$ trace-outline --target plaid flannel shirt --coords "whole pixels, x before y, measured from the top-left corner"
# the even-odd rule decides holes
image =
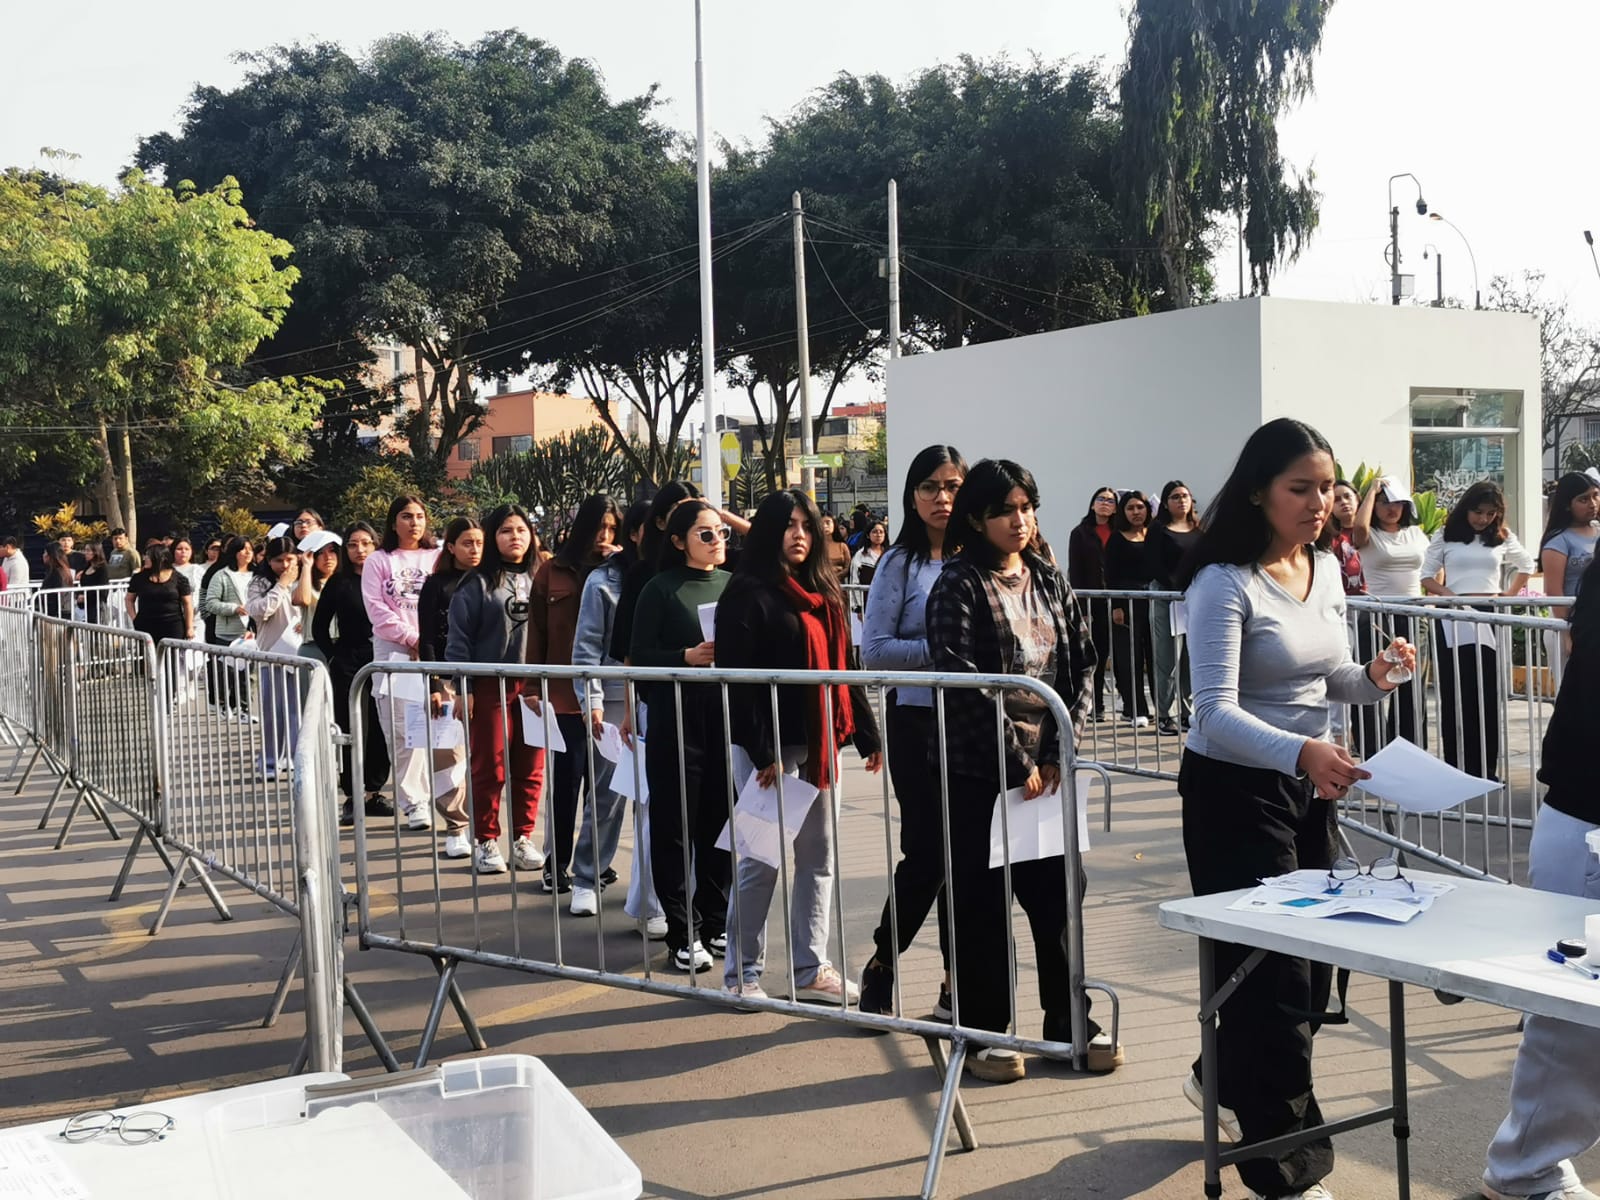
[[[992,674],[1020,673],[1020,649],[990,572],[958,555],[946,565],[930,595],[927,610],[927,634],[935,671]],[[1058,569],[1041,557],[1026,551],[1024,557],[1035,588],[1050,612],[1056,630],[1056,689],[1065,701],[1072,721],[1074,746],[1082,736],[1090,706],[1096,655],[1089,627],[1075,594]],[[952,773],[998,783],[996,744],[993,734],[995,694],[991,689],[948,689],[945,694],[947,744],[944,748],[946,768]],[[1009,716],[1004,719],[1006,788],[1021,787],[1035,766],[1062,766],[1060,741],[1054,717],[1047,709],[1042,722],[1037,755],[1031,758],[1021,745]]]

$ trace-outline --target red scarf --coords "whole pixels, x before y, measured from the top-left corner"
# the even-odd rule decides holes
[[[856,732],[848,687],[842,684],[810,689],[811,707],[807,722],[807,779],[817,787],[824,788],[831,782],[837,749]],[[806,669],[811,670],[845,670],[847,638],[846,620],[841,606],[827,602],[821,595],[807,591],[790,575],[784,579],[783,589],[785,596],[797,612],[806,644]],[[825,744],[821,735],[826,718],[825,694],[832,691],[833,737]]]

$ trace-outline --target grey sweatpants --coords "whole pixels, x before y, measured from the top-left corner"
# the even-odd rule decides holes
[[[1557,1190],[1580,1182],[1570,1160],[1594,1146],[1600,1139],[1600,1029],[1529,1014],[1513,1071],[1509,1111],[1488,1149],[1484,1181],[1503,1194],[1521,1196]],[[1600,866],[1585,845],[1585,835],[1596,827],[1544,805],[1538,814],[1530,846],[1529,869],[1531,885],[1541,890],[1600,899]]]

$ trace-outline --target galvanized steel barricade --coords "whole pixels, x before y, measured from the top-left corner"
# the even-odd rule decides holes
[[[328,1004],[349,1003],[386,1066],[397,1067],[359,996],[329,960],[329,927],[336,922],[342,940],[345,900],[338,869],[337,786],[330,685],[325,667],[313,658],[168,639],[160,644],[162,695],[159,720],[165,819],[163,841],[182,855],[149,932],[159,934],[186,873],[193,872],[226,920],[229,915],[210,879],[213,872],[238,884],[300,923],[300,932],[287,959],[262,1024],[265,1028],[275,1023],[305,954],[308,965],[307,993],[309,1038],[296,1063],[327,1061]]]
[[[0,738],[16,749],[6,777],[13,775],[27,749],[36,744],[35,685],[35,660],[38,641],[37,631],[32,620],[28,592],[22,589],[0,591]]]
[[[752,964],[760,968],[771,945],[752,959],[740,938],[740,902],[756,906],[769,887],[784,920],[784,968],[764,970],[766,992],[732,992],[692,971],[664,979],[640,922],[638,949],[623,961],[606,945],[604,914],[621,907],[600,891],[593,923],[575,937],[560,895],[531,894],[518,883],[540,871],[518,863],[514,846],[506,874],[478,874],[471,859],[445,860],[436,848],[434,830],[410,829],[404,802],[392,816],[357,820],[356,857],[361,948],[413,953],[430,959],[440,975],[415,1064],[427,1063],[447,1003],[453,1003],[474,1046],[483,1044],[457,986],[458,967],[469,963],[722,1005],[818,1019],[858,1028],[914,1034],[925,1038],[942,1079],[941,1098],[921,1194],[933,1196],[952,1117],[964,1146],[977,1146],[958,1093],[968,1048],[997,1047],[1073,1061],[1081,1069],[1089,1052],[1088,991],[1102,992],[1110,1001],[1110,1035],[1116,1044],[1120,1008],[1113,988],[1086,975],[1081,900],[1075,885],[1081,863],[1075,772],[1065,770],[1058,793],[1039,802],[1051,806],[1059,849],[1045,848],[1043,858],[1061,855],[1060,898],[1036,865],[1011,858],[1012,810],[999,803],[1002,895],[969,896],[951,880],[958,852],[963,868],[957,879],[991,878],[986,863],[973,874],[972,843],[951,847],[951,774],[936,767],[944,878],[951,912],[981,911],[1004,902],[1005,967],[1002,980],[1013,1032],[980,1028],[963,1020],[960,956],[965,936],[950,938],[951,1022],[906,1016],[899,946],[895,951],[892,1013],[864,1013],[846,1003],[799,1003],[797,979],[813,957],[838,969],[846,989],[872,952],[852,939],[840,864],[855,850],[884,862],[872,903],[874,916],[886,895],[891,929],[899,926],[892,880],[896,864],[888,771],[881,780],[882,829],[848,847],[841,844],[839,771],[821,796],[791,810],[782,793],[797,777],[780,775],[770,819],[757,820],[746,807],[734,821],[734,801],[744,785],[729,739],[722,735],[703,766],[711,795],[726,791],[728,812],[717,811],[730,857],[728,937],[734,979],[743,980]],[[365,692],[375,686],[396,746],[413,752],[406,761],[394,752],[396,779],[416,771],[427,779],[423,797],[448,794],[454,781],[493,777],[494,747],[523,742],[525,729],[546,746],[562,727],[549,698],[581,679],[671,688],[669,724],[653,736],[671,739],[671,767],[654,755],[649,769],[641,747],[620,749],[621,788],[635,796],[647,792],[649,776],[670,781],[675,768],[679,828],[698,828],[690,809],[683,697],[688,686],[717,689],[690,699],[725,734],[735,704],[770,703],[776,744],[782,746],[779,686],[842,684],[870,689],[874,708],[881,711],[886,688],[933,688],[936,745],[947,746],[946,696],[955,689],[982,691],[996,715],[991,739],[998,762],[1004,759],[1002,700],[1005,692],[1031,694],[1062,730],[1063,761],[1071,762],[1071,724],[1065,705],[1056,693],[1032,678],[901,672],[786,672],[705,668],[661,669],[451,665],[390,661],[362,668],[351,691],[353,777],[361,778]],[[1027,904],[1048,904],[1062,919],[1061,960],[1050,956],[1041,988],[1064,1005],[1043,1037],[1022,1034],[1017,1006],[1018,971],[1012,908],[1018,878]],[[474,734],[465,738],[465,761],[446,755],[464,736],[455,714],[440,716],[429,696],[427,677],[473,680]],[[684,835],[682,867],[690,912],[711,866],[691,861],[693,834]],[[584,719],[577,768],[595,780],[602,754]],[[554,846],[557,815],[548,801],[552,764],[546,760],[541,829]],[[496,799],[513,821],[513,770],[504,770]],[[597,804],[590,803],[586,819],[595,845],[603,843]],[[764,839],[777,861],[762,868],[748,851]],[[796,947],[796,905],[804,901],[806,947]],[[974,1014],[982,1003],[998,1012],[996,994],[966,997]],[[800,846],[800,836],[824,799],[823,818]],[[1042,813],[1020,808],[1029,826],[1014,831],[1022,839]],[[524,688],[540,697],[537,713],[517,697]],[[822,727],[832,728],[832,692],[827,688]],[[832,925],[825,947],[815,945],[821,924]],[[756,921],[753,907],[741,923],[748,936]],[[883,727],[884,750],[893,752],[889,727]],[[656,812],[664,798],[645,803],[644,813]],[[696,921],[717,928],[703,910]],[[794,866],[782,847],[794,847]],[[797,965],[797,949],[811,952]]]

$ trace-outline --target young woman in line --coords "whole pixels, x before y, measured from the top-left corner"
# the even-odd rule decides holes
[[[250,634],[250,619],[247,604],[252,576],[251,567],[255,557],[252,545],[246,538],[236,535],[227,540],[219,557],[219,567],[206,586],[204,609],[213,619],[213,627],[206,641],[213,645],[226,647]],[[244,671],[228,662],[213,662],[210,689],[212,703],[217,706],[224,720],[249,721],[249,689]]]
[[[192,640],[194,631],[193,589],[189,577],[174,566],[171,551],[162,546],[152,548],[150,569],[135,575],[130,581],[126,605],[133,629],[147,634],[158,643],[164,639]]]
[[[205,547],[205,560],[203,566],[208,569],[219,561],[222,548],[222,540],[216,536],[207,540]]]
[[[51,542],[46,546],[44,554],[44,573],[41,580],[40,591],[45,594],[43,602],[45,615],[66,620],[72,619],[73,607],[70,594],[75,586],[75,574],[66,551],[60,542]]]
[[[1337,854],[1336,804],[1366,772],[1329,739],[1329,703],[1371,704],[1385,694],[1390,664],[1378,658],[1363,666],[1351,656],[1338,563],[1316,547],[1329,517],[1335,484],[1333,451],[1316,429],[1283,417],[1252,433],[1206,519],[1206,529],[1178,579],[1186,588],[1197,709],[1180,769],[1184,845],[1193,892],[1200,896],[1254,885],[1260,879],[1299,869],[1328,869]],[[1329,996],[1330,968],[1270,953],[1221,1007],[1217,1046],[1221,1121],[1229,1137],[1254,1143],[1297,1132],[1323,1121],[1312,1086],[1312,1038]],[[1240,1178],[1258,1197],[1332,1200],[1322,1180],[1333,1170],[1332,1142],[1322,1137],[1298,1147],[1238,1163]],[[1216,944],[1216,978],[1228,979],[1250,953],[1246,947]],[[1182,1089],[1193,1104],[1202,1103],[1198,1062]],[[1415,667],[1413,648],[1397,639],[1392,645],[1404,665]]]
[[[508,868],[500,846],[502,790],[509,790],[508,815],[513,835],[512,860],[517,871],[539,871],[545,863],[536,841],[539,799],[545,776],[545,750],[528,745],[523,735],[521,699],[537,685],[520,678],[479,677],[459,689],[470,693],[467,707],[474,839],[473,864],[478,873],[501,873]],[[484,521],[484,549],[481,563],[459,586],[451,602],[445,660],[453,664],[521,665],[525,660],[532,581],[533,522],[527,511],[515,503],[497,507]],[[505,704],[499,703],[503,681]]]
[[[1121,594],[1111,600],[1112,644],[1112,669],[1122,701],[1123,714],[1135,728],[1148,726],[1150,709],[1146,685],[1153,694],[1155,687],[1149,601]],[[1158,558],[1159,543],[1149,538],[1150,506],[1146,497],[1135,491],[1120,496],[1104,558],[1107,586],[1114,591],[1128,594],[1150,590],[1159,572]]]
[[[1429,539],[1417,525],[1416,505],[1397,477],[1385,476],[1370,482],[1351,526],[1351,538],[1361,557],[1369,596],[1402,602],[1415,600],[1421,593],[1421,573]],[[1423,672],[1394,689],[1393,698],[1384,702],[1385,742],[1402,737],[1421,747],[1428,745]],[[1370,644],[1400,637],[1415,646],[1417,632],[1413,618],[1385,614],[1378,622]]]
[[[875,518],[867,527],[861,547],[852,558],[848,578],[850,584],[857,587],[869,587],[887,549],[888,531],[886,522]],[[857,612],[864,611],[864,605],[857,592],[854,606]]]
[[[257,648],[266,653],[297,655],[303,634],[302,615],[292,597],[301,577],[302,557],[291,537],[268,539],[262,561],[257,564],[245,604],[255,627]],[[299,733],[300,697],[294,673],[281,665],[267,664],[259,668],[262,735],[262,752],[257,765],[268,783],[277,780],[280,767],[288,768]]]
[[[830,568],[834,571],[837,583],[845,582],[849,574],[852,557],[845,531],[840,528],[835,518],[830,513],[822,513],[825,552]]]
[[[303,508],[298,511],[290,524],[290,538],[297,545],[313,532],[323,531],[326,527],[323,518],[315,509]]]
[[[1189,658],[1186,634],[1173,633],[1171,601],[1153,600],[1150,607],[1150,623],[1154,665],[1158,727],[1160,734],[1176,736],[1190,728],[1192,701]],[[1164,486],[1151,535],[1155,542],[1154,556],[1157,573],[1152,588],[1161,591],[1175,591],[1174,581],[1183,559],[1204,529],[1191,492],[1182,480],[1171,480]]]
[[[1332,555],[1339,568],[1341,585],[1347,598],[1366,594],[1367,584],[1363,573],[1361,557],[1353,542],[1352,529],[1360,498],[1347,480],[1338,479],[1335,483],[1330,506],[1330,513],[1319,548]],[[1331,712],[1331,730],[1336,739],[1347,739],[1358,757],[1365,758],[1378,751],[1378,709],[1372,705],[1363,705],[1352,709],[1335,705]],[[1376,631],[1369,616],[1356,619],[1356,656],[1365,662],[1374,652]]]
[[[428,514],[421,498],[404,494],[392,500],[385,521],[380,550],[367,559],[361,576],[363,597],[372,624],[374,659],[379,662],[397,659],[418,660],[418,607],[421,591],[436,562],[439,551],[428,529]],[[389,692],[378,698],[379,721],[394,765],[396,807],[411,829],[428,829],[433,825],[427,774],[430,755],[404,746],[404,701]],[[373,680],[382,688],[387,680]]]
[[[1069,585],[1049,561],[1034,551],[1039,495],[1032,473],[1010,460],[983,460],[971,469],[959,490],[946,532],[947,563],[928,597],[927,626],[934,668],[942,672],[1026,675],[1059,692],[1068,708],[1076,740],[1090,708],[1095,653],[1087,622]],[[952,689],[945,695],[947,744],[941,748],[949,798],[951,875],[948,885],[955,943],[956,997],[962,1022],[977,1029],[1005,1032],[1016,1018],[1008,991],[1008,910],[1003,869],[989,867],[989,835],[996,801],[1008,789],[1022,788],[1026,799],[1059,806],[1062,768],[1073,752],[1040,696],[1020,688],[994,696],[975,689]],[[1012,892],[1026,913],[1033,935],[1045,1039],[1071,1042],[1071,982],[1065,939],[1067,920],[1067,865],[1063,855],[1011,865]],[[1011,1082],[1025,1076],[1024,1060],[1016,1051],[991,1047],[969,1053],[966,1070],[990,1082]],[[1122,1050],[1090,1019],[1087,1058],[1090,1071],[1113,1071],[1122,1061]],[[1005,754],[1003,778],[997,760],[994,704],[1001,703]],[[1088,885],[1079,865],[1074,882],[1080,901]]]
[[[333,704],[335,721],[342,731],[351,731],[350,692],[355,675],[374,658],[371,622],[362,593],[362,578],[366,562],[379,546],[376,531],[364,520],[345,528],[339,567],[323,590],[312,625],[313,638],[327,662],[334,695]],[[382,818],[393,816],[394,809],[382,792],[391,770],[387,744],[382,734],[376,702],[370,688],[365,690],[363,718],[363,783],[365,815]],[[340,785],[345,795],[340,818],[341,825],[354,825],[353,749],[341,747]]]
[[[1540,563],[1546,595],[1576,596],[1588,567],[1595,555],[1596,542],[1600,535],[1600,487],[1592,476],[1582,473],[1570,473],[1561,477],[1550,499],[1548,520],[1540,543]],[[1544,638],[1548,660],[1558,688],[1566,658],[1570,637],[1557,631],[1545,631]],[[1566,620],[1570,611],[1565,606],[1551,606],[1552,615]]]
[[[90,624],[99,624],[101,617],[101,601],[103,596],[109,596],[108,586],[112,582],[103,543],[91,539],[85,547],[85,564],[78,577],[78,585],[82,590],[81,598],[84,609],[84,620]]]
[[[1422,588],[1433,596],[1494,596],[1518,594],[1536,567],[1533,558],[1505,525],[1505,497],[1498,485],[1485,479],[1469,486],[1429,545],[1422,568]],[[1485,646],[1476,635],[1480,632],[1466,622],[1441,622],[1439,648],[1441,727],[1445,760],[1468,774],[1491,780],[1498,777],[1500,747],[1498,630],[1489,629],[1480,635],[1492,643]],[[1508,587],[1504,586],[1507,573],[1514,575]]]
[[[898,957],[914,940],[936,904],[938,939],[945,975],[933,1012],[934,1018],[949,1021],[949,917],[945,892],[944,843],[938,777],[934,765],[937,742],[932,689],[902,687],[891,690],[885,698],[889,773],[900,814],[900,862],[894,867],[892,900],[887,898],[874,937],[875,952],[862,970],[860,1010],[883,1015],[894,1011],[893,985]],[[919,452],[910,463],[903,491],[903,515],[896,541],[881,561],[868,597],[861,657],[868,670],[926,670],[934,665],[926,627],[927,599],[942,570],[948,522],[967,467],[955,446],[932,445]]]
[[[481,564],[486,541],[481,521],[466,516],[454,518],[446,527],[442,550],[418,600],[418,661],[446,662],[451,604],[462,582]],[[444,819],[446,833],[442,853],[448,858],[465,858],[473,853],[465,777],[453,781],[451,777],[465,758],[465,745],[431,751],[435,811]],[[444,720],[465,724],[466,715],[461,697],[457,694],[453,676],[433,676],[428,679],[433,726]]]
[[[1095,490],[1085,516],[1071,532],[1068,542],[1068,578],[1074,592],[1106,590],[1106,554],[1112,532],[1112,521],[1117,511],[1118,494],[1114,488],[1102,487]],[[1087,608],[1097,658],[1093,687],[1093,715],[1096,722],[1105,719],[1104,697],[1107,666],[1110,660],[1111,638],[1110,601],[1105,598],[1091,598],[1083,601]]]
[[[634,615],[640,594],[657,571],[666,523],[670,514],[683,499],[699,498],[699,490],[690,482],[675,480],[664,485],[652,500],[640,540],[637,559],[630,567],[624,579],[615,616],[611,654],[619,661],[626,662],[630,656]]]
[[[734,783],[741,788],[752,772],[762,786],[774,787],[780,771],[794,771],[821,791],[793,836],[789,942],[797,1000],[847,1005],[859,996],[828,959],[834,867],[834,808],[830,787],[839,780],[839,749],[851,741],[872,774],[882,770],[881,741],[866,693],[861,688],[778,686],[776,726],[767,686],[730,688],[731,741],[749,763],[735,762]],[[820,513],[805,492],[792,488],[769,496],[756,511],[739,566],[717,603],[717,660],[723,668],[836,671],[845,669],[849,640],[849,620],[841,588],[828,560]],[[724,987],[741,998],[766,996],[760,982],[765,960],[766,922],[779,876],[777,867],[742,854],[729,911]]]
[[[681,683],[681,709],[672,684],[652,683],[642,687],[649,715],[646,750],[651,816],[651,869],[656,892],[667,917],[669,962],[679,971],[698,972],[712,966],[707,944],[718,953],[725,949],[731,860],[728,852],[714,846],[730,812],[724,756],[728,745],[718,684]],[[707,667],[715,661],[715,645],[703,636],[698,607],[718,602],[730,578],[722,569],[730,530],[717,510],[703,500],[683,500],[672,509],[663,531],[659,569],[640,593],[633,628],[629,659],[637,667]],[[686,858],[692,859],[692,896],[685,873]]]
[[[206,569],[205,565],[194,561],[194,550],[192,540],[184,535],[175,538],[170,548],[172,559],[173,569],[189,581],[192,596],[197,610],[200,606],[203,599],[202,585]]]
[[[1482,1193],[1491,1200],[1593,1200],[1594,1193],[1583,1186],[1572,1163],[1600,1141],[1600,1028],[1529,1014],[1512,1073],[1509,1111],[1488,1148]],[[1572,651],[1543,740],[1538,779],[1549,788],[1535,819],[1528,857],[1530,887],[1600,902],[1600,878],[1585,840],[1600,828],[1600,793],[1594,787],[1593,722],[1600,700],[1600,581],[1591,562],[1570,612]]]
[[[595,565],[584,580],[570,661],[576,666],[621,666],[621,662],[610,654],[616,610],[624,578],[637,560],[639,542],[648,518],[650,504],[640,501],[629,508],[620,526],[620,551]],[[571,872],[572,892],[570,910],[575,917],[598,913],[598,892],[617,877],[612,867],[627,803],[611,786],[617,770],[633,771],[633,763],[615,764],[597,755],[589,812],[580,820]],[[633,860],[624,912],[643,925],[647,937],[658,941],[666,936],[666,920],[649,880],[648,804],[636,809]],[[592,736],[599,738],[603,724],[626,725],[626,686],[622,681],[574,680],[574,691]]]
[[[527,632],[527,663],[570,667],[584,582],[591,571],[617,551],[616,537],[620,515],[614,500],[606,493],[588,496],[576,511],[570,532],[556,553],[536,569]],[[569,872],[581,795],[586,791],[593,802],[595,780],[589,777],[589,723],[574,691],[566,682],[551,682],[547,690],[565,749],[552,754],[550,803],[554,805],[554,838],[544,870],[544,890],[553,894],[566,894],[572,887]],[[527,691],[527,705],[537,713],[540,708],[540,689],[534,680]],[[595,880],[588,880],[588,889],[593,893]]]

